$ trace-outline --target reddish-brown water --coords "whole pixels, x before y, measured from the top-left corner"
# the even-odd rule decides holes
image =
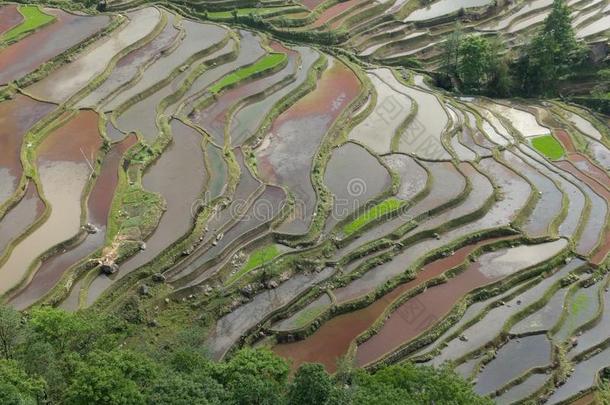
[[[171,124],[173,137],[173,141],[155,163],[148,168],[142,180],[143,186],[147,190],[161,194],[167,203],[167,207],[155,231],[146,241],[146,250],[141,251],[121,265],[118,273],[110,277],[102,274],[94,280],[89,287],[88,302],[92,303],[106,289],[117,280],[149,262],[175,241],[187,233],[194,223],[191,211],[193,206],[203,194],[203,189],[208,177],[204,164],[201,135],[190,127],[177,120],[172,120]]]
[[[554,137],[557,138],[564,147],[569,153],[573,153],[577,151],[574,144],[571,138],[567,132],[565,130],[561,129],[554,129],[553,132]]]
[[[23,20],[23,16],[21,14],[18,10],[16,5],[10,4],[0,7],[0,35],[7,31],[18,24]]]
[[[81,197],[91,173],[91,163],[95,161],[102,142],[98,127],[98,114],[92,111],[83,111],[78,113],[64,124],[50,133],[37,149],[38,155],[37,163],[42,191],[49,205],[50,213],[46,221],[33,231],[14,248],[7,260],[0,268],[0,293],[4,293],[22,282],[33,262],[52,247],[77,235],[81,222]]]
[[[40,102],[19,94],[11,100],[0,103],[0,204],[2,204],[15,190],[22,173],[22,168],[20,156],[24,136],[33,125],[52,110],[56,107],[52,104]]]
[[[358,347],[356,355],[356,363],[361,367],[379,358],[389,351],[414,338],[430,327],[447,314],[459,299],[469,292],[494,280],[487,277],[478,271],[479,265],[474,263],[461,273],[445,283],[427,290],[403,304],[389,317],[381,331],[372,338]]]
[[[347,1],[341,2],[325,10],[311,26],[311,27],[315,28],[320,27],[326,23],[330,20],[336,17],[342,13],[362,2],[362,0],[349,0]]]
[[[4,49],[0,50],[0,84],[11,82],[33,71],[39,66],[91,36],[102,29],[109,23],[110,19],[108,15],[88,16],[78,16],[58,10],[51,10],[50,13],[57,17],[55,22],[46,26],[30,35]]]
[[[365,308],[338,316],[325,323],[313,334],[304,340],[296,342],[276,345],[273,349],[275,353],[291,360],[293,369],[297,368],[304,362],[315,362],[323,364],[329,372],[334,372],[336,368],[336,361],[342,356],[346,354],[352,341],[372,325],[375,321],[394,300],[408,291],[429,280],[462,263],[475,249],[500,239],[491,239],[474,244],[466,246],[456,251],[453,255],[433,262],[423,267],[415,279],[403,284]]]
[[[610,179],[605,171],[596,165],[587,157],[581,154],[568,154],[568,159],[582,172],[595,180],[607,189],[610,188]]]
[[[211,106],[203,110],[195,112],[191,120],[196,124],[203,128],[213,136],[216,143],[221,145],[224,144],[225,127],[229,118],[229,113],[231,109],[238,101],[262,92],[286,79],[290,75],[294,74],[298,53],[282,46],[281,44],[275,42],[270,45],[274,51],[287,54],[288,58],[288,63],[284,68],[267,76],[236,87],[225,92],[216,99]],[[247,126],[247,123],[239,122],[237,127],[238,131],[253,131],[253,128],[239,128],[243,125]]]
[[[324,2],[324,0],[302,0],[301,3],[305,6],[311,10],[315,9],[317,6]]]
[[[88,223],[97,227],[97,233],[87,235],[85,240],[73,249],[44,261],[28,285],[10,300],[10,304],[17,308],[22,309],[31,305],[41,298],[56,284],[67,269],[87,256],[103,246],[106,234],[107,221],[115,190],[118,183],[118,172],[124,153],[137,142],[137,137],[132,134],[119,143],[115,144],[106,155],[96,182],[88,198]]]
[[[330,66],[322,75],[315,90],[309,93],[294,104],[275,120],[263,144],[256,151],[258,158],[261,177],[269,182],[286,186],[295,196],[298,203],[294,218],[280,228],[281,232],[296,233],[303,233],[307,231],[316,202],[316,195],[311,183],[310,174],[312,163],[319,146],[327,131],[348,105],[353,101],[360,91],[360,82],[352,70],[338,60],[330,59]],[[300,151],[296,158],[294,154],[295,149]]]

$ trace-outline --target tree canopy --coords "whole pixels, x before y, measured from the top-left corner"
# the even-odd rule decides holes
[[[175,340],[171,347],[131,341],[131,327],[123,321],[91,312],[71,314],[58,309],[40,308],[25,316],[5,306],[0,306],[0,335],[3,357],[0,361],[0,403],[9,405],[54,404],[150,405],[155,404],[183,405],[232,404],[240,405],[269,404],[311,405],[316,404],[419,404],[424,403],[491,404],[489,400],[475,395],[471,385],[449,370],[417,366],[407,363],[384,368],[374,374],[352,369],[346,362],[342,362],[341,371],[332,377],[319,364],[303,364],[291,378],[289,364],[267,349],[243,348],[224,362],[214,362],[207,358],[199,340],[187,336]]]

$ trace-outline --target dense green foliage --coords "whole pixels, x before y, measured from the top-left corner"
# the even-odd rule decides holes
[[[28,33],[37,29],[55,20],[54,16],[45,13],[37,6],[29,5],[27,6],[20,6],[19,11],[23,16],[23,21],[19,24],[3,34],[0,38],[0,42],[11,42],[20,38]]]
[[[494,58],[490,41],[481,36],[476,36],[472,35],[465,38],[459,45],[459,62],[457,68],[457,72],[465,90],[472,92],[479,92],[488,81],[488,76],[490,73]]]
[[[452,86],[446,78],[454,78],[463,92],[496,96],[523,95],[527,96],[542,95],[555,95],[558,90],[558,84],[574,75],[585,59],[587,50],[576,38],[571,23],[570,9],[564,0],[555,0],[551,11],[545,20],[543,26],[530,42],[517,51],[506,52],[503,38],[478,35],[462,35],[461,26],[457,26],[444,44],[443,65],[442,71],[446,76],[440,84],[446,87]]]
[[[570,9],[564,0],[555,0],[551,12],[544,22],[543,28],[526,48],[518,63],[516,68],[519,90],[523,93],[529,95],[539,94],[546,95],[556,93],[558,80],[563,79],[570,75],[583,59],[585,50],[577,41],[571,23]]]
[[[136,331],[127,321],[94,313],[70,313],[50,308],[35,309],[25,317],[8,307],[0,307],[0,341],[2,348],[0,363],[0,403],[14,405],[43,403],[84,405],[95,404],[166,404],[185,405],[208,404],[313,404],[362,404],[379,403],[419,404],[426,403],[487,404],[491,401],[475,396],[470,385],[450,371],[406,364],[385,368],[373,375],[364,371],[342,366],[340,372],[331,377],[320,365],[308,364],[301,366],[291,380],[289,364],[268,350],[243,349],[224,362],[210,362],[202,348],[202,330],[185,333],[173,340],[171,345],[157,345],[143,342],[134,335]]]

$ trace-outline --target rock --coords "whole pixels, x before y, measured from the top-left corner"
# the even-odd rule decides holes
[[[158,321],[155,319],[151,319],[153,320],[149,321],[148,325],[151,327],[158,327],[159,325]]]
[[[468,342],[468,340],[467,336],[463,335],[460,335],[459,340],[464,342]]]
[[[274,289],[278,287],[279,286],[278,282],[274,280],[271,280],[266,283],[266,288],[269,289]]]
[[[116,273],[119,269],[118,265],[112,261],[107,260],[109,261],[104,261],[101,263],[100,270],[103,274],[107,274],[108,275]]]
[[[99,230],[95,225],[88,223],[83,226],[83,230],[87,232],[89,234],[95,234],[99,232]]]
[[[140,243],[140,250],[142,250],[143,251],[147,249],[147,245],[146,242],[142,241]]]
[[[162,274],[161,273],[157,273],[152,276],[153,281],[157,282],[162,283],[166,281],[166,277]]]
[[[150,290],[148,286],[144,284],[139,287],[139,293],[142,295],[146,295],[146,296],[150,294]]]
[[[522,301],[521,300],[517,300],[516,304],[519,305],[523,304],[522,303]]]
[[[250,298],[254,293],[254,287],[250,284],[248,284],[240,290],[240,293],[246,297]]]
[[[171,303],[170,302],[170,299],[169,298],[165,298],[164,302],[167,304]]]

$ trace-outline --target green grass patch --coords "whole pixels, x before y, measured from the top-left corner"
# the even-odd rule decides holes
[[[273,259],[279,255],[280,251],[277,245],[273,244],[274,245],[269,245],[254,251],[250,255],[248,260],[241,269],[227,280],[226,285],[230,285],[246,274],[252,270]]]
[[[549,159],[554,160],[558,159],[565,155],[565,151],[562,145],[551,135],[547,135],[534,138],[531,141],[533,147]]]
[[[226,76],[210,88],[210,93],[217,94],[225,88],[230,86],[255,74],[272,69],[282,63],[287,59],[287,55],[283,53],[271,53],[252,65],[240,69]]]
[[[392,197],[374,206],[343,227],[343,233],[347,236],[351,235],[371,222],[403,206],[405,202],[396,198]]]
[[[28,6],[19,6],[19,12],[23,15],[24,19],[20,24],[7,31],[0,39],[1,42],[10,42],[18,39],[25,35],[29,32],[34,30],[55,20],[54,16],[44,13],[38,6],[28,5]]]

